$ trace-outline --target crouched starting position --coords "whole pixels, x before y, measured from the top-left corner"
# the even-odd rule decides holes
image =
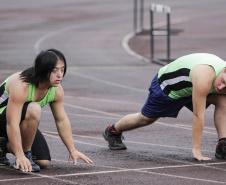
[[[63,106],[64,91],[60,83],[66,73],[66,69],[67,67],[65,57],[60,51],[53,49],[50,49],[42,52],[36,57],[33,67],[27,69],[21,72],[16,73],[7,78],[0,86],[0,165],[9,165],[9,161],[5,154],[10,153],[14,154],[16,158],[15,168],[24,171],[40,171],[40,167],[44,168],[48,166],[51,159],[49,149],[44,137],[38,128],[41,116],[41,107],[42,107],[49,103],[55,120],[60,137],[67,148],[73,160],[74,165],[76,165],[77,159],[80,158],[84,160],[88,164],[93,162],[88,157],[76,150],[74,146],[70,123]]]
[[[190,109],[193,113],[192,137],[193,149],[192,148],[193,157],[198,160],[210,160],[210,158],[202,155],[201,150],[201,144],[204,125],[204,117],[205,109],[211,104],[215,105],[214,121],[218,136],[219,142],[216,148],[215,156],[218,158],[226,158],[226,62],[214,55],[205,53],[197,53],[184,56],[161,68],[158,73],[154,78],[149,89],[149,95],[147,100],[140,113],[137,113],[128,115],[119,120],[116,124],[109,125],[103,133],[104,138],[108,141],[109,148],[115,150],[122,149],[126,149],[125,144],[121,141],[122,132],[145,126],[154,123],[159,117],[177,117],[178,113],[184,106]]]

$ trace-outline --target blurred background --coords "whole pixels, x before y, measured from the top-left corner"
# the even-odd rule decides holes
[[[125,62],[123,54],[121,61],[114,60],[114,56],[125,50],[115,50],[115,47],[122,48],[121,43],[125,36],[130,33],[135,33],[127,41],[129,48],[138,54],[148,59],[150,58],[150,8],[151,4],[155,3],[169,6],[171,8],[170,15],[170,25],[172,29],[179,31],[170,36],[170,48],[171,58],[176,58],[183,55],[195,52],[207,52],[215,54],[225,59],[226,37],[225,13],[226,3],[224,0],[199,0],[192,2],[185,0],[171,0],[173,1],[161,0],[156,1],[150,0],[90,0],[38,0],[0,0],[0,69],[9,70],[12,66],[20,70],[30,65],[36,55],[39,51],[53,47],[63,51],[67,57],[69,65],[83,66],[96,65],[119,65]],[[155,57],[161,58],[166,56],[166,36],[155,36]],[[166,14],[154,12],[154,26],[159,27],[166,25]],[[103,63],[102,56],[106,56]],[[131,65],[135,64],[131,58]]]

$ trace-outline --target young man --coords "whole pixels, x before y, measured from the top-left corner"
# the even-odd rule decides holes
[[[42,107],[49,103],[55,120],[60,137],[67,148],[75,166],[78,158],[80,158],[89,164],[93,162],[83,154],[76,150],[74,146],[70,123],[63,106],[64,91],[60,83],[66,73],[67,66],[65,58],[61,52],[54,49],[50,49],[42,52],[36,57],[33,67],[27,69],[22,72],[15,73],[6,79],[0,86],[0,165],[9,165],[9,161],[6,156],[7,151],[14,154],[16,158],[16,162],[14,168],[27,172],[36,171],[40,171],[40,167],[43,168],[47,167],[50,163],[51,158],[47,144],[42,134],[38,129],[41,115],[41,107]],[[32,158],[35,159],[33,162]]]
[[[210,160],[210,158],[202,155],[201,150],[201,143],[204,124],[204,117],[205,109],[211,104],[215,105],[214,120],[216,129],[218,134],[219,142],[217,146],[215,156],[218,158],[225,158],[226,154],[226,95],[224,95],[226,92],[226,62],[213,54],[198,53],[181,57],[169,64],[161,68],[158,73],[154,78],[151,85],[148,98],[140,113],[131,114],[124,117],[115,124],[107,127],[103,134],[103,136],[108,142],[110,149],[115,150],[126,149],[125,144],[121,141],[122,132],[145,126],[151,124],[161,117],[176,117],[183,106],[188,107],[193,113],[192,138],[193,147],[192,152],[194,158],[200,161],[203,160]]]

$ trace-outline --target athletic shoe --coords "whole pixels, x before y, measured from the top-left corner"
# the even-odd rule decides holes
[[[219,159],[226,159],[226,139],[221,139],[223,140],[220,140],[216,148],[215,157]]]
[[[6,151],[6,145],[7,141],[4,137],[0,137],[0,166],[9,166],[10,164],[9,160],[6,156],[7,152]]]
[[[35,163],[34,162],[32,158],[32,152],[30,151],[26,151],[28,152],[24,152],[25,156],[27,157],[31,164],[32,168],[31,172],[40,172],[40,167]],[[14,165],[15,170],[16,168],[17,170],[16,166],[16,162]],[[18,170],[21,170],[21,168],[20,166]]]
[[[102,134],[105,140],[108,141],[108,145],[109,143],[108,147],[112,150],[124,150],[128,148],[126,146],[123,142],[122,144],[122,139],[123,139],[125,138],[121,135],[123,134],[112,134],[108,129],[107,127],[106,130],[102,133],[104,134]]]

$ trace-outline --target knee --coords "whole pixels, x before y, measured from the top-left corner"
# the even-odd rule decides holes
[[[226,108],[226,96],[224,95],[222,95],[219,102],[217,103],[221,105],[219,106]]]
[[[151,124],[157,120],[159,118],[149,118],[145,116],[141,113],[140,112],[137,116],[139,121],[139,124],[142,126],[150,125]]]
[[[40,121],[41,113],[41,106],[38,104],[34,102],[31,102],[28,106],[26,115],[25,119],[30,119],[35,120],[39,122]]]
[[[221,108],[226,107],[226,95],[218,94],[212,94],[214,95],[210,95],[207,99],[207,102],[216,106],[216,107],[220,107]]]
[[[41,169],[47,168],[50,164],[50,160],[34,160],[35,163],[40,166]]]

